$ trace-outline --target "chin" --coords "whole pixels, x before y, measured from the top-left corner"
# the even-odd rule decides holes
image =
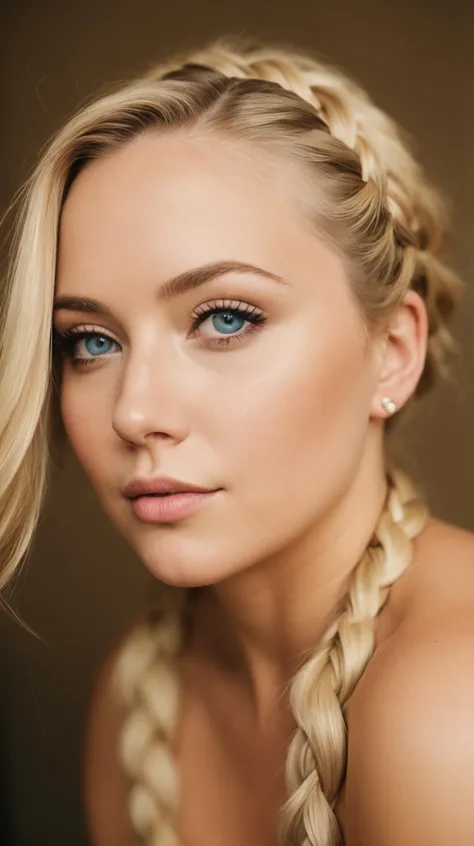
[[[141,558],[144,564],[154,577],[166,584],[172,587],[186,588],[207,587],[217,583],[225,579],[228,574],[204,567],[194,566],[190,566],[189,562],[183,563],[174,563],[170,561],[165,562],[158,560],[153,556],[145,557],[142,554]]]
[[[121,525],[117,527],[146,567],[155,577],[167,585],[185,588],[206,587],[219,584],[250,569],[269,553],[274,551],[275,543],[274,535],[270,540],[263,532],[249,532],[244,536],[234,528],[240,522],[234,519],[231,528],[226,520],[222,525],[214,519],[206,522],[180,523],[157,526],[153,524],[138,526],[127,521],[121,521]]]
[[[157,539],[148,538],[146,542],[133,543],[134,550],[148,570],[158,579],[168,585],[183,588],[206,587],[220,582],[242,569],[243,565],[239,561],[231,560],[230,549],[219,549],[217,537],[210,543],[205,543],[176,536]]]

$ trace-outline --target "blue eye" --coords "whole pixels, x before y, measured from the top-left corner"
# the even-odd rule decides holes
[[[207,344],[228,344],[234,339],[241,341],[253,332],[266,321],[266,317],[255,306],[234,300],[225,301],[221,300],[208,303],[199,307],[193,315],[192,332],[199,330],[199,334]]]
[[[225,334],[229,334],[238,331],[242,328],[246,321],[245,317],[231,311],[227,311],[212,315],[212,324],[216,330]]]
[[[115,340],[109,337],[105,333],[82,330],[79,331],[75,330],[69,330],[63,334],[55,333],[54,340],[55,349],[74,365],[81,366],[92,362],[105,355],[116,351],[119,346]]]
[[[115,342],[111,339],[103,335],[97,334],[90,334],[82,339],[86,350],[91,356],[96,357],[104,353],[110,352],[112,346]]]

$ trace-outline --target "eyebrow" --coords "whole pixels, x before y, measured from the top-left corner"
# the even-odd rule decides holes
[[[242,274],[250,273],[264,277],[279,283],[288,284],[282,277],[251,264],[234,261],[221,261],[208,264],[186,271],[167,281],[157,290],[157,297],[159,301],[166,301],[182,295],[218,277],[231,272]],[[55,299],[54,306],[54,311],[62,309],[112,316],[111,309],[103,302],[93,299],[69,296],[60,296]]]

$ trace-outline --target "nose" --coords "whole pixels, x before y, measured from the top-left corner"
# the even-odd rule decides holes
[[[145,445],[157,438],[167,438],[178,442],[184,440],[188,433],[184,410],[182,380],[170,365],[162,360],[157,364],[155,356],[151,361],[149,356],[138,359],[130,359],[125,370],[113,411],[112,422],[113,429],[122,440],[138,445]]]

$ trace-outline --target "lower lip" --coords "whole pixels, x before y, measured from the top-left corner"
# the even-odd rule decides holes
[[[164,496],[141,496],[131,500],[132,509],[136,517],[143,522],[158,523],[174,523],[193,513],[212,498],[218,491],[208,492],[185,492]]]

